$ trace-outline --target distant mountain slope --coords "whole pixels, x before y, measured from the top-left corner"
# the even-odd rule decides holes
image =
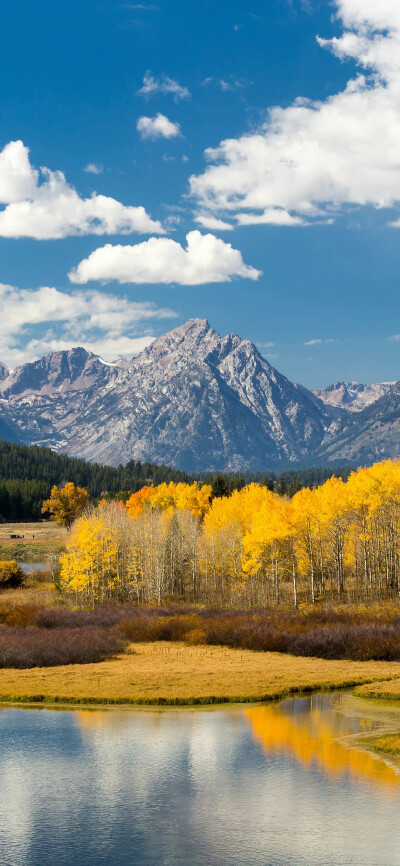
[[[341,462],[363,462],[381,456],[398,456],[397,429],[400,425],[399,385],[385,384],[367,386],[356,383],[339,383],[314,392],[291,382],[268,363],[251,342],[233,334],[222,337],[203,319],[193,319],[157,339],[132,361],[109,364],[82,348],[52,353],[35,362],[23,365],[10,373],[0,367],[0,435],[12,441],[47,446],[58,452],[116,466],[133,458],[172,466],[190,473],[213,471],[281,471],[294,466]]]
[[[387,393],[396,383],[392,382],[379,383],[367,385],[356,382],[338,382],[323,389],[313,389],[313,393],[326,405],[334,408],[351,412],[359,412],[379,399]]]
[[[375,461],[387,458],[400,458],[400,382],[391,387],[386,394],[359,413],[346,414],[342,418],[340,427],[335,431],[331,430],[327,435],[321,448],[317,454],[317,461],[328,462],[348,462],[353,465],[369,464]]]

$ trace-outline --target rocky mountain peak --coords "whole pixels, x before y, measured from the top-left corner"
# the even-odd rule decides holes
[[[341,382],[313,392],[287,379],[264,358],[252,342],[235,334],[220,336],[205,319],[192,319],[153,341],[149,347],[129,362],[109,364],[81,347],[49,354],[35,362],[23,365],[0,381],[1,435],[28,443],[46,444],[58,451],[116,465],[132,458],[164,463],[193,472],[215,471],[276,470],[310,461],[323,462],[339,459],[355,464],[360,457],[400,455],[400,387],[387,382],[369,386],[354,382]]]
[[[346,410],[352,412],[359,412],[375,402],[388,393],[395,383],[389,382],[366,384],[353,381],[337,382],[328,386],[323,389],[314,389],[313,393],[327,405],[340,410]]]
[[[84,390],[95,385],[103,384],[109,379],[114,367],[106,364],[96,355],[80,346],[72,349],[49,353],[37,361],[28,363],[17,368],[2,382],[0,389],[3,396],[20,395],[33,392],[51,393],[57,390],[63,393],[78,390]]]

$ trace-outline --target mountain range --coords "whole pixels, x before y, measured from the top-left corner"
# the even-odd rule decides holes
[[[251,342],[233,334],[222,337],[203,319],[193,319],[159,338],[132,360],[109,363],[81,347],[49,354],[37,361],[24,364],[11,372],[0,362],[0,438],[20,443],[45,445],[59,452],[117,466],[133,458],[171,465],[189,472],[242,470],[261,471],[286,469],[296,465],[365,464],[384,457],[397,457],[400,453],[400,383],[381,383],[370,385],[352,382],[338,383],[314,392],[292,382],[270,365]]]

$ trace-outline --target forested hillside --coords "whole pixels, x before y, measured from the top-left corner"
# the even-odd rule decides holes
[[[40,520],[42,502],[49,497],[52,485],[61,486],[69,481],[86,489],[92,499],[98,499],[103,495],[126,499],[130,493],[137,491],[146,485],[185,481],[190,482],[193,478],[180,470],[145,462],[131,460],[127,464],[116,468],[58,454],[50,449],[36,446],[26,446],[0,441],[0,520]],[[197,478],[212,484],[216,477],[222,480],[227,493],[240,489],[253,481],[285,495],[293,496],[300,488],[318,486],[334,475],[346,480],[351,470],[347,467],[336,470],[314,467],[278,474],[271,473],[232,473],[218,476],[208,475]]]
[[[98,498],[103,494],[121,494],[124,499],[130,492],[139,490],[146,483],[158,484],[171,481],[190,481],[189,476],[182,472],[168,467],[132,460],[124,467],[115,468],[57,454],[49,449],[36,446],[26,446],[0,441],[0,515],[3,520],[37,520],[41,518],[41,506],[44,499],[49,497],[52,484],[61,485],[69,481],[85,488],[92,498]]]

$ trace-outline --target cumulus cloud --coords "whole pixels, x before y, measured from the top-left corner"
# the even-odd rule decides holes
[[[38,240],[62,238],[73,235],[102,234],[158,233],[163,234],[164,230],[160,222],[152,220],[143,207],[125,206],[120,202],[110,197],[94,193],[91,197],[84,199],[67,182],[63,173],[45,168],[36,169],[31,165],[28,148],[20,141],[14,141],[7,144],[0,153],[0,203],[6,206],[0,212],[0,236],[10,238],[30,237]]]
[[[73,283],[84,284],[92,280],[108,281],[115,280],[121,283],[152,283],[194,285],[229,281],[236,276],[257,280],[261,272],[244,264],[240,251],[211,234],[202,235],[197,229],[188,233],[186,237],[187,245],[185,249],[177,242],[167,238],[151,238],[145,242],[134,245],[113,245],[109,244],[95,250],[74,269],[70,272],[69,277]]]
[[[142,87],[137,91],[139,95],[149,97],[158,94],[170,95],[173,96],[175,102],[184,99],[190,98],[191,94],[187,87],[181,85],[176,81],[164,75],[160,79],[156,79],[148,70],[144,75]]]
[[[297,225],[317,219],[330,221],[348,207],[369,205],[378,208],[397,208],[400,204],[400,3],[395,0],[336,0],[337,21],[342,28],[342,34],[330,40],[318,37],[319,46],[332,52],[341,60],[351,59],[359,65],[359,73],[349,81],[344,90],[319,102],[300,98],[287,108],[273,107],[257,132],[226,140],[206,152],[209,164],[203,174],[191,177],[191,192],[203,206],[220,214],[237,213],[239,223],[252,223],[258,214],[260,221]],[[396,219],[391,225],[400,226]]]
[[[22,289],[0,283],[0,306],[4,313],[0,320],[0,359],[12,368],[26,361],[34,360],[51,351],[57,351],[81,344],[110,361],[121,356],[132,356],[149,344],[153,338],[149,333],[139,333],[143,326],[148,326],[151,321],[174,317],[175,313],[167,308],[158,308],[151,302],[133,302],[126,298],[93,290],[61,291],[53,287],[41,287],[37,289]]]
[[[171,139],[180,135],[180,125],[171,121],[164,115],[159,113],[153,117],[141,116],[137,122],[137,130],[141,138],[155,140],[159,138]]]

